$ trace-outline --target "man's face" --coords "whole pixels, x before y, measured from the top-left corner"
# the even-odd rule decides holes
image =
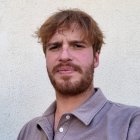
[[[94,68],[97,67],[98,63],[99,54],[97,52],[94,56],[93,53],[93,49],[91,45],[88,41],[83,38],[82,34],[83,32],[79,29],[81,28],[74,28],[72,25],[71,28],[66,30],[58,30],[52,37],[49,41],[47,45],[46,54],[46,61],[48,73],[50,80],[56,91],[58,93],[64,96],[74,96],[80,94],[84,92],[90,88],[92,88],[92,87]]]

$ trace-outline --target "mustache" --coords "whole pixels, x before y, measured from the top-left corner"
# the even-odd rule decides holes
[[[74,70],[80,72],[78,73],[82,73],[82,68],[81,70],[80,66],[77,65],[72,63],[61,63],[57,65],[53,68],[52,73],[56,73],[61,67],[66,66],[73,68]]]

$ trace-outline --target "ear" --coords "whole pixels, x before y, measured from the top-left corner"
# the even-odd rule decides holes
[[[99,63],[99,53],[97,51],[94,55],[94,61],[93,59],[94,63],[94,68],[98,67]]]

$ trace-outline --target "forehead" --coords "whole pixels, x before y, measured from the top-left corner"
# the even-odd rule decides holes
[[[52,36],[48,42],[53,42],[51,41],[59,40],[63,38],[65,38],[69,40],[80,40],[84,41],[82,40],[86,41],[87,40],[85,36],[85,34],[81,27],[76,24],[72,24],[74,25],[69,26],[69,28],[67,27],[63,27],[63,26],[58,28],[54,34]]]

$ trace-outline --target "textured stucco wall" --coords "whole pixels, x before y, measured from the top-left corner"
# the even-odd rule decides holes
[[[132,105],[140,106],[140,38],[139,40],[140,33],[140,19],[139,15],[140,11],[140,0],[73,0],[75,1],[67,0],[0,0],[0,73],[0,140],[15,140],[19,131],[25,122],[38,115],[42,114],[55,97],[53,88],[51,86],[46,73],[44,56],[42,52],[40,44],[37,43],[37,39],[32,36],[34,32],[46,18],[49,15],[58,9],[74,7],[84,10],[93,16],[97,21],[102,29],[106,37],[105,41],[106,43],[102,51],[100,61],[100,66],[96,69],[95,78],[95,85],[101,88],[109,99],[114,101]]]

